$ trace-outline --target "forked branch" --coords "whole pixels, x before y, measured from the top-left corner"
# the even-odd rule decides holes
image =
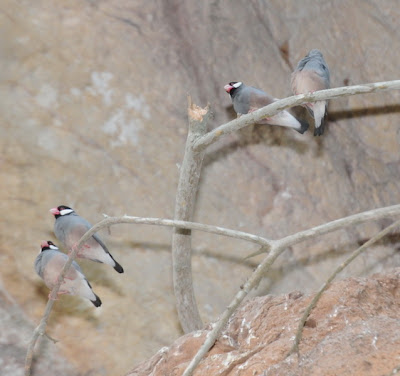
[[[319,235],[352,225],[368,221],[396,215],[400,215],[400,204],[361,213],[306,230],[298,234],[288,236],[279,240],[272,240],[244,232],[198,223],[167,219],[135,217],[126,215],[122,217],[108,217],[96,224],[84,234],[77,244],[76,248],[71,253],[59,276],[56,284],[52,290],[42,318],[38,326],[35,330],[29,343],[25,363],[25,376],[30,376],[35,346],[39,337],[45,335],[48,320],[63,279],[76,256],[88,239],[103,228],[107,228],[113,225],[125,223],[152,225],[202,231],[243,240],[258,244],[262,247],[262,252],[271,251],[238,293],[213,330],[208,336],[207,340],[189,366],[193,370],[216,340],[229,318],[246,296],[258,283],[278,256],[289,246]],[[184,373],[189,376],[192,373]]]
[[[175,219],[192,220],[204,154],[207,147],[217,141],[223,136],[255,123],[266,117],[270,117],[285,109],[306,103],[359,94],[363,94],[381,91],[400,89],[400,80],[343,87],[319,91],[312,93],[298,95],[279,100],[269,105],[222,125],[207,133],[206,128],[209,112],[209,108],[203,109],[195,106],[189,101],[189,129],[176,198]],[[191,233],[176,229],[173,235],[172,247],[174,287],[178,313],[181,325],[185,333],[201,328],[202,324],[194,294],[191,267]],[[192,116],[202,110],[204,111],[204,115],[198,116]]]
[[[191,376],[193,372],[201,360],[214,344],[233,313],[252,289],[258,285],[262,277],[266,275],[277,258],[281,254],[290,246],[297,244],[307,239],[313,238],[348,226],[358,224],[374,219],[376,220],[387,216],[400,215],[400,205],[396,205],[365,212],[354,215],[324,224],[281,239],[273,242],[268,254],[243,286],[238,292],[230,304],[208,334],[205,341],[189,364],[182,376]],[[260,254],[266,252],[262,247],[256,254]]]

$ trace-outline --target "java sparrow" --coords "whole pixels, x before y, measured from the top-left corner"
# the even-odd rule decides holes
[[[291,85],[294,95],[307,93],[330,88],[330,72],[321,52],[317,49],[313,49],[301,60],[299,62],[291,77]],[[312,103],[308,103],[304,105],[315,119],[315,125],[314,136],[322,135],[324,131],[324,120],[327,110],[327,101],[319,101]]]
[[[55,216],[54,233],[61,243],[69,250],[73,249],[80,239],[92,226],[88,221],[81,217],[72,209],[64,205],[49,210]],[[105,245],[97,234],[94,234],[84,245],[82,250],[78,252],[77,257],[91,260],[96,262],[103,263],[110,265],[119,273],[123,273],[124,271],[122,267],[112,256]]]
[[[59,251],[58,247],[54,245],[51,241],[43,241],[41,244],[41,251],[35,261],[35,269],[38,275],[42,278],[49,289],[52,289],[56,283],[59,275],[66,262],[69,259],[67,255]],[[79,265],[74,261],[66,274],[58,292],[58,294],[66,294],[79,296],[88,299],[98,308],[102,303],[100,299],[93,291],[90,284],[85,277]]]
[[[247,86],[241,82],[231,82],[224,86],[225,91],[230,94],[234,109],[237,114],[246,114],[268,105],[277,100],[261,90],[251,86]],[[293,128],[302,134],[308,129],[309,125],[305,122],[300,122],[293,116],[289,112],[284,110],[273,116],[260,121],[259,124],[266,124],[275,125]]]

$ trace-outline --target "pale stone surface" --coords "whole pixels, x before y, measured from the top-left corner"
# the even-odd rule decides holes
[[[293,66],[310,48],[321,48],[332,72],[332,86],[397,79],[400,41],[396,36],[400,15],[397,0],[370,2],[293,1],[247,2],[186,1],[150,2],[117,0],[56,2],[48,0],[30,1],[3,0],[0,9],[0,131],[0,206],[2,213],[0,237],[0,271],[5,287],[35,324],[43,312],[48,292],[32,269],[41,240],[53,239],[51,206],[68,204],[93,223],[102,219],[102,214],[173,217],[175,192],[186,138],[188,92],[195,103],[204,107],[209,101],[215,115],[209,125],[211,129],[233,118],[229,97],[222,88],[228,81],[237,80],[262,88],[278,98],[290,95],[290,74]],[[321,139],[280,128],[255,126],[230,136],[210,148],[206,156],[195,215],[195,220],[275,238],[357,212],[400,202],[399,91],[338,99],[331,102],[327,133]],[[62,340],[62,353],[83,373],[121,374],[181,335],[171,286],[170,229],[124,225],[111,228],[111,235],[103,234],[114,256],[126,268],[123,276],[104,265],[81,263],[103,305],[98,311],[70,297],[61,297],[50,320],[49,334]],[[205,323],[216,318],[251,272],[254,264],[242,264],[241,259],[254,250],[254,245],[195,232],[193,267],[197,298]],[[255,294],[288,292],[294,289],[313,290],[346,254],[388,222],[380,221],[333,234],[286,251],[271,274],[264,279]],[[347,275],[361,275],[400,264],[392,236],[345,271]],[[280,51],[288,47],[287,58]]]

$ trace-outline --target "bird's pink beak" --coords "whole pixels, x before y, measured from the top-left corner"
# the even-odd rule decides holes
[[[41,244],[41,248],[48,246],[48,242],[46,241],[42,241]]]
[[[228,93],[230,93],[231,89],[232,91],[233,86],[232,86],[228,84],[224,86],[225,91]]]
[[[53,208],[48,211],[50,212],[54,215],[59,215],[60,213],[60,212],[57,208]]]

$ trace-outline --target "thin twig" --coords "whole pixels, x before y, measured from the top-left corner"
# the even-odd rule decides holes
[[[274,241],[269,249],[269,253],[259,265],[244,285],[242,289],[238,291],[233,300],[212,329],[208,334],[206,340],[202,345],[183,373],[183,376],[191,376],[203,357],[205,356],[220,335],[222,330],[225,326],[232,315],[243,300],[254,287],[258,285],[260,280],[268,271],[279,255],[285,251],[287,247],[298,243],[307,239],[340,229],[351,224],[358,224],[373,219],[377,219],[400,214],[400,204],[361,213],[321,225],[299,233]],[[266,249],[261,248],[256,254],[266,253]]]
[[[299,322],[298,328],[296,334],[294,343],[287,356],[291,355],[294,352],[299,352],[299,344],[302,338],[303,329],[306,321],[308,318],[312,310],[316,305],[323,293],[330,285],[336,276],[356,258],[370,247],[370,246],[378,241],[386,235],[392,230],[400,225],[400,221],[396,221],[396,222],[381,231],[357,249],[342,263],[336,269],[329,277],[324,283],[305,310]]]
[[[318,91],[311,93],[297,95],[278,100],[269,105],[219,126],[197,140],[194,146],[195,151],[203,150],[216,141],[222,136],[238,130],[244,127],[258,122],[264,118],[273,116],[279,112],[294,106],[316,101],[332,99],[340,97],[391,90],[396,90],[400,89],[400,80],[389,81],[342,87]]]
[[[31,339],[28,345],[27,353],[25,361],[25,376],[31,376],[31,370],[34,353],[34,349],[37,341],[39,337],[45,335],[46,328],[49,317],[54,304],[57,297],[58,292],[66,274],[68,271],[77,254],[81,249],[83,245],[96,231],[92,231],[93,228],[86,232],[75,247],[70,254],[65,264],[58,277],[57,281],[52,290],[49,297],[44,314],[37,328],[35,329]]]
[[[395,205],[363,212],[339,219],[320,225],[304,231],[301,231],[295,234],[287,236],[279,240],[275,240],[283,244],[286,248],[298,243],[299,241],[303,241],[307,239],[326,234],[340,229],[346,227],[357,225],[370,220],[377,220],[381,218],[389,217],[400,213],[400,205]],[[245,257],[245,259],[258,255],[264,252],[262,249]]]
[[[45,336],[51,341],[55,344],[59,342],[60,341],[56,339],[51,337],[48,333],[44,333]]]
[[[209,225],[200,223],[187,221],[157,218],[147,218],[131,216],[126,216],[122,217],[106,217],[114,222],[108,224],[112,225],[120,223],[127,223],[140,224],[155,225],[167,227],[175,227],[188,230],[196,230],[224,236],[242,240],[265,246],[270,246],[273,242],[273,240],[245,232],[225,228],[218,226]],[[397,209],[397,213],[394,209],[393,214],[400,213],[400,204]],[[392,207],[388,207],[387,209],[397,207],[396,205]]]

